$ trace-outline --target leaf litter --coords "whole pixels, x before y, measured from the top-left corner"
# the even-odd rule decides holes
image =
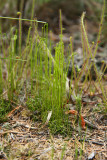
[[[93,81],[93,85],[89,83],[83,93],[82,102],[83,108],[81,113],[86,125],[86,130],[82,130],[80,135],[79,131],[78,124],[75,124],[75,119],[73,118],[73,114],[70,114],[70,122],[72,126],[73,131],[71,137],[64,137],[61,135],[51,135],[50,131],[48,128],[48,123],[52,115],[51,110],[48,114],[47,118],[46,125],[44,125],[39,121],[33,122],[30,118],[31,112],[27,108],[20,105],[13,109],[7,116],[9,118],[8,123],[6,122],[0,125],[0,159],[13,159],[18,160],[23,159],[28,160],[28,159],[32,160],[34,159],[38,160],[53,159],[61,159],[62,152],[65,145],[65,147],[63,159],[70,160],[75,160],[75,151],[77,148],[78,160],[80,157],[80,151],[83,151],[82,160],[90,159],[94,159],[105,160],[107,157],[107,137],[106,133],[107,129],[107,116],[101,112],[97,104],[102,102],[102,98],[103,98],[101,89],[96,87],[96,83],[95,85]],[[72,26],[70,22],[70,28],[68,25],[67,30],[76,34],[72,35],[78,38],[77,31],[80,25]],[[51,32],[49,36],[52,41],[56,43],[59,40],[59,36]],[[79,39],[74,38],[74,48],[80,48],[81,43]],[[63,39],[64,43],[69,43],[69,35],[65,32]],[[88,92],[90,85],[95,87],[96,91],[94,92]],[[72,102],[73,109],[75,113],[75,99],[71,97],[73,104]],[[92,26],[87,29],[94,29],[93,32],[96,32],[96,27]],[[98,53],[97,58],[98,63],[100,58],[102,61],[102,54],[101,57]],[[107,88],[107,83],[104,81],[105,91]],[[98,52],[103,52],[102,48],[100,47]],[[87,21],[87,26],[92,25],[91,23]],[[103,78],[106,82],[106,73]],[[102,110],[106,107],[102,105]],[[106,59],[105,53],[103,59]],[[90,34],[88,35],[93,39]],[[68,19],[65,17],[66,21]],[[81,59],[81,55],[80,57],[79,61]],[[68,113],[71,111],[69,109]],[[67,45],[64,46],[67,48]]]
[[[93,155],[93,157],[97,157],[97,159],[104,159],[107,157],[106,152],[106,131],[107,127],[102,124],[98,124],[97,120],[99,116],[97,112],[96,114],[92,112],[89,115],[87,111],[87,107],[86,107],[83,114],[84,120],[87,113],[88,115],[88,120],[86,121],[90,121],[93,125],[98,126],[98,128],[94,127],[91,126],[91,128],[86,125],[87,127],[85,131],[83,129],[81,132],[81,137],[79,134],[78,130],[74,129],[71,137],[64,137],[61,135],[51,135],[50,131],[47,126],[46,124],[44,127],[42,123],[38,121],[34,122],[27,116],[25,116],[29,114],[29,110],[25,107],[20,106],[16,108],[20,110],[18,111],[17,109],[17,113],[12,112],[11,110],[10,114],[8,114],[10,118],[9,117],[8,125],[7,122],[6,122],[0,126],[0,146],[1,150],[0,155],[1,158],[10,159],[29,159],[31,160],[36,159],[40,160],[51,159],[53,153],[54,160],[55,159],[60,159],[63,148],[66,143],[66,145],[64,153],[64,159],[70,160],[75,159],[75,143],[76,143],[78,151],[78,156],[80,156],[80,151],[82,148],[83,152],[83,159],[87,159]],[[50,118],[52,113],[50,110],[47,117],[48,122]],[[91,111],[91,106],[87,106],[89,107]],[[11,128],[8,127],[11,126]],[[84,138],[85,135],[85,140]],[[95,152],[96,154],[93,153]]]

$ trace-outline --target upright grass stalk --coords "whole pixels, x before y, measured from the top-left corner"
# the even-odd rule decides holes
[[[60,160],[63,160],[66,148],[66,144],[64,144],[64,145],[61,152],[61,156]]]
[[[35,0],[33,0],[32,4],[32,8],[31,19],[32,20],[33,20],[34,14],[34,10]],[[32,25],[32,21],[31,22],[31,27]]]
[[[0,96],[3,92],[3,84],[2,71],[2,61],[0,59]]]
[[[21,12],[16,13],[18,14],[19,18],[19,55],[21,59],[21,50],[22,38],[22,25],[21,16]]]

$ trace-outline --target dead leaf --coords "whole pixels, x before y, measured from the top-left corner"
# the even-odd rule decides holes
[[[46,122],[45,121],[45,125],[48,124],[49,121],[51,117],[52,113],[52,111],[49,111]]]

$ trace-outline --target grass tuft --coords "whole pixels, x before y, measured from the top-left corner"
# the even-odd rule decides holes
[[[4,35],[2,32],[2,26],[0,22],[0,32],[1,37],[0,42],[0,51],[2,55],[0,59],[0,86],[1,106],[0,119],[4,118],[6,113],[12,109],[10,104],[4,107],[4,103],[3,96],[5,91],[7,94],[7,98],[10,102],[15,101],[22,104],[24,103],[19,96],[23,95],[26,99],[26,103],[29,109],[34,113],[38,111],[37,113],[45,125],[45,123],[47,120],[48,114],[51,110],[52,114],[49,120],[48,125],[52,133],[55,134],[60,133],[66,135],[71,133],[71,127],[69,121],[68,115],[65,115],[65,111],[69,108],[64,108],[64,106],[68,97],[66,95],[66,85],[68,69],[70,61],[72,61],[72,65],[71,86],[74,81],[74,86],[72,90],[70,86],[69,94],[69,98],[72,93],[76,99],[76,104],[78,113],[81,114],[82,106],[81,102],[81,98],[84,92],[85,86],[88,80],[91,81],[91,68],[93,65],[95,73],[97,77],[96,81],[100,87],[103,95],[103,102],[106,107],[107,101],[107,91],[104,89],[102,81],[102,74],[99,73],[94,62],[95,55],[97,54],[98,46],[100,40],[105,10],[105,0],[104,1],[104,5],[103,7],[101,19],[98,36],[96,44],[90,47],[90,45],[84,23],[85,11],[81,17],[81,30],[83,51],[83,55],[84,59],[83,66],[79,71],[78,67],[76,72],[74,61],[74,57],[76,53],[73,51],[72,42],[72,38],[70,38],[70,47],[69,45],[71,55],[67,67],[65,61],[63,37],[63,30],[60,11],[60,27],[61,31],[60,35],[60,41],[56,44],[55,49],[55,57],[52,56],[51,51],[51,45],[49,44],[48,33],[48,24],[43,22],[44,25],[42,29],[42,37],[38,33],[38,24],[41,21],[33,20],[33,12],[32,10],[31,22],[31,26],[29,27],[28,34],[23,41],[22,34],[22,24],[21,26],[23,20],[30,21],[21,18],[21,12],[19,15],[19,27],[14,30],[11,29],[8,39],[8,42],[4,41]],[[85,73],[85,79],[81,88],[79,88],[79,84],[84,73]],[[4,18],[12,20],[16,18],[4,17],[0,17],[0,21]],[[106,67],[102,66],[103,75],[106,68]],[[4,68],[6,70],[6,74],[4,77]],[[32,8],[34,8],[34,0],[33,2]],[[33,116],[37,121],[37,116]],[[92,61],[90,63],[90,57]],[[77,156],[77,150],[76,153]],[[63,158],[63,152],[62,155]]]

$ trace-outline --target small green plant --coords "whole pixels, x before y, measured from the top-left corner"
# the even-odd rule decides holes
[[[0,101],[0,122],[6,121],[7,120],[6,116],[9,112],[10,111],[11,111],[13,107],[12,106],[10,102],[5,100],[1,98]]]
[[[42,119],[45,124],[49,111],[53,112],[52,113],[48,124],[53,134],[54,133],[61,133],[66,135],[69,130],[70,132],[70,125],[68,122],[68,117],[69,116],[65,115],[66,108],[63,107],[65,103],[66,99],[66,88],[67,74],[70,61],[72,61],[72,65],[71,86],[74,80],[74,86],[72,90],[70,86],[70,94],[74,94],[76,98],[76,102],[77,110],[80,117],[81,111],[81,100],[84,89],[85,84],[87,83],[88,77],[90,77],[90,71],[93,64],[94,68],[97,77],[97,81],[101,89],[103,96],[103,102],[107,105],[107,91],[105,91],[102,82],[102,75],[98,71],[94,63],[89,63],[90,57],[93,61],[97,52],[98,47],[100,39],[103,21],[104,17],[105,5],[105,0],[101,18],[97,41],[93,50],[93,46],[90,46],[87,34],[84,23],[85,11],[81,17],[81,31],[82,39],[83,55],[84,59],[83,66],[80,71],[77,67],[77,74],[75,68],[74,61],[74,57],[76,53],[73,51],[72,42],[72,37],[70,40],[70,45],[69,47],[71,55],[71,59],[69,59],[68,66],[66,67],[64,51],[63,34],[63,30],[61,18],[61,11],[60,14],[60,27],[61,31],[60,36],[60,41],[56,44],[55,51],[55,57],[52,56],[51,52],[51,48],[49,47],[48,32],[48,24],[44,22],[41,22],[44,25],[42,29],[42,37],[38,33],[38,23],[41,21],[33,20],[33,16],[34,12],[32,10],[31,20],[21,18],[21,13],[19,14],[19,18],[0,17],[0,21],[4,20],[2,19],[14,20],[14,19],[19,21],[19,28],[16,28],[16,30],[11,29],[9,37],[9,41],[6,43],[3,38],[4,38],[4,34],[2,32],[2,23],[0,23],[0,33],[1,37],[0,41],[1,43],[0,52],[2,53],[2,57],[0,59],[0,93],[3,98],[3,92],[6,91],[9,101],[13,100],[19,103],[23,103],[20,100],[20,95],[24,94],[27,100],[27,104],[28,108],[35,112],[35,110],[39,110]],[[22,38],[22,33],[21,22],[24,21],[30,21],[31,25],[28,30],[28,34],[23,43]],[[79,84],[84,73],[85,73],[85,79],[81,88],[79,88]],[[6,77],[3,77],[3,68],[5,68],[7,72]],[[2,115],[5,115],[5,110],[3,105],[2,111]],[[33,2],[32,8],[34,8],[34,0]],[[103,71],[104,74],[105,67]]]
[[[66,144],[64,144],[64,145],[61,152],[61,158],[59,159],[63,160],[66,148]]]
[[[78,123],[79,121],[79,126],[81,129],[81,113],[82,107],[81,100],[81,96],[79,94],[76,98],[75,96],[76,100],[76,109],[78,113],[76,118],[77,118]]]

